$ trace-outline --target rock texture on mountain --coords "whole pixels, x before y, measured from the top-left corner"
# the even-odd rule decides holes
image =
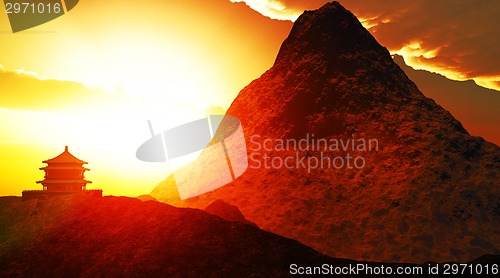
[[[176,205],[203,208],[215,200],[221,199],[238,207],[246,218],[266,230],[292,238],[330,256],[366,260],[407,262],[446,261],[467,261],[485,254],[500,253],[500,148],[478,137],[472,137],[450,113],[422,94],[417,87],[394,62],[386,48],[382,47],[354,16],[336,2],[332,2],[315,11],[307,11],[299,17],[281,48],[273,67],[242,90],[226,113],[241,119],[248,145],[249,167],[243,175],[231,183],[212,192],[184,201],[175,197],[175,182],[170,176],[150,194],[161,201]],[[270,145],[268,150],[257,150],[256,139],[304,139],[308,134],[323,139],[377,139],[380,147],[375,151],[278,150]],[[306,157],[362,156],[367,164],[361,169],[326,167],[316,169],[263,167],[262,155],[281,158],[295,157],[296,153]]]

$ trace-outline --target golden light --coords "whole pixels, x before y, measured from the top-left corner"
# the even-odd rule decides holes
[[[281,43],[289,30],[290,25],[281,25],[283,37],[276,36],[276,29],[269,30],[267,23],[276,26],[280,24],[265,18],[244,7],[229,3],[197,3],[194,10],[192,3],[156,1],[111,1],[82,1],[68,14],[28,31],[12,34],[6,17],[0,17],[0,35],[2,42],[0,57],[0,74],[17,72],[3,88],[10,90],[18,85],[13,80],[24,82],[21,89],[17,88],[18,98],[12,98],[0,108],[0,173],[0,195],[19,195],[23,189],[37,189],[35,182],[43,174],[39,169],[42,160],[58,155],[67,144],[76,156],[89,162],[90,171],[87,176],[94,186],[104,189],[104,194],[135,196],[149,192],[173,170],[193,157],[182,159],[175,164],[155,164],[139,161],[135,156],[136,149],[151,136],[146,121],[152,120],[155,132],[161,132],[178,125],[204,117],[207,110],[224,111],[242,88],[271,66]],[[239,13],[232,13],[234,8],[248,12],[243,19]],[[52,83],[58,83],[55,91]],[[26,101],[30,96],[36,100]]]

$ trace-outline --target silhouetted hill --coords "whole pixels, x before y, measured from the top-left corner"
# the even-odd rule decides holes
[[[239,222],[248,224],[256,226],[256,224],[247,220],[237,207],[227,203],[221,200],[216,200],[204,209],[205,211],[213,215],[216,215],[227,221]]]
[[[141,195],[137,197],[136,198],[142,201],[158,201],[155,198],[149,195],[145,194],[146,195]]]
[[[334,1],[315,11],[307,11],[299,17],[281,48],[273,67],[242,90],[226,113],[241,119],[247,143],[250,165],[246,172],[234,182],[209,193],[181,202],[175,194],[175,181],[170,177],[156,187],[150,195],[161,201],[177,205],[203,208],[215,200],[221,199],[238,207],[246,218],[266,230],[295,239],[331,256],[363,260],[408,262],[445,261],[467,261],[488,253],[500,253],[500,211],[500,148],[478,137],[470,136],[460,122],[434,101],[424,96],[393,60],[387,50],[379,44],[351,13]],[[357,148],[345,150],[314,149],[314,144],[309,141],[307,150],[278,149],[276,139],[298,140],[313,136],[317,138],[340,141],[376,139],[380,146],[369,151]],[[328,166],[309,169],[294,163],[291,168],[264,166],[264,156],[282,161],[291,156],[294,162],[304,158],[339,157],[345,159],[348,154],[352,157],[362,157],[366,163],[360,169]],[[262,146],[263,139],[270,139],[265,150]]]
[[[1,197],[0,202],[0,276],[47,277],[116,277],[120,276],[147,277],[195,277],[248,276],[279,276],[287,273],[291,262],[313,265],[332,262],[333,260],[295,241],[260,230],[254,226],[233,222],[229,222],[200,210],[176,208],[162,203],[152,201],[142,202],[136,199],[123,197],[81,198],[61,197],[40,201],[35,200],[23,202],[17,197]]]
[[[152,201],[142,202],[134,198],[116,197],[93,198],[83,197],[57,197],[40,201],[34,200],[22,202],[19,197],[0,197],[0,277],[236,277],[276,277],[289,276],[291,263],[299,266],[320,267],[324,264],[334,267],[344,267],[354,266],[358,263],[372,267],[403,267],[414,267],[418,265],[368,263],[329,258],[295,241],[260,230],[255,226],[226,221],[198,209],[183,209]],[[484,256],[474,262],[483,264],[497,262],[498,256]],[[362,272],[354,275],[347,274],[342,277],[373,277]],[[397,277],[427,277],[427,275],[400,275]]]

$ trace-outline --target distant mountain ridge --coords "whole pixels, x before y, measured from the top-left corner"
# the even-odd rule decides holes
[[[281,48],[273,67],[242,90],[226,113],[241,119],[247,141],[256,135],[262,138],[300,139],[312,134],[317,138],[377,138],[381,148],[375,152],[352,152],[351,156],[363,156],[367,165],[361,169],[348,169],[322,168],[310,172],[306,169],[268,168],[255,168],[253,163],[242,176],[230,184],[209,193],[181,202],[175,195],[175,181],[170,177],[156,187],[150,195],[161,201],[176,205],[203,208],[215,200],[221,199],[238,207],[246,218],[266,230],[293,238],[330,256],[364,260],[408,262],[445,261],[466,261],[487,253],[500,254],[500,233],[496,233],[500,226],[500,147],[470,135],[450,113],[422,94],[416,86],[394,62],[387,50],[379,44],[351,13],[335,1],[315,11],[307,11],[299,17]],[[295,155],[294,151],[285,152],[272,150],[260,150],[262,154],[283,159]],[[300,156],[320,157],[321,151],[300,152]],[[256,151],[248,150],[249,158]]]
[[[395,55],[394,60],[404,71],[411,80],[416,83],[424,95],[435,100],[439,104],[452,113],[464,126],[472,135],[480,136],[493,143],[500,146],[500,110],[497,109],[500,107],[500,92],[493,90],[480,87],[471,80],[467,81],[456,81],[450,80],[443,76],[435,73],[431,73],[423,70],[415,70],[404,63],[404,59],[401,56]]]

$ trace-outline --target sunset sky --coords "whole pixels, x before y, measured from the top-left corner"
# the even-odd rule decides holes
[[[174,165],[145,163],[135,159],[135,151],[150,135],[146,120],[152,120],[156,132],[202,117],[208,113],[218,113],[227,109],[240,90],[271,67],[281,44],[290,30],[295,19],[306,9],[316,9],[328,1],[228,0],[198,1],[190,0],[108,1],[82,0],[75,8],[65,15],[50,22],[13,35],[3,5],[0,13],[0,195],[20,195],[23,189],[42,189],[34,182],[43,179],[42,161],[60,154],[66,144],[76,157],[90,162],[87,178],[94,182],[89,188],[103,188],[104,194],[136,196],[149,193],[156,184],[166,178]],[[474,134],[500,142],[500,135],[477,134],[483,130],[500,129],[495,120],[478,130],[480,120],[474,119],[475,112],[499,99],[500,75],[497,28],[500,24],[500,4],[496,1],[339,1],[357,16],[376,38],[394,54],[401,55],[409,66],[443,75],[450,79],[467,81],[467,93],[478,102],[468,108],[458,105],[453,114]],[[439,103],[446,108],[457,97],[450,94],[440,96]],[[492,112],[490,118],[499,119],[498,112]],[[464,99],[461,104],[471,102]]]

